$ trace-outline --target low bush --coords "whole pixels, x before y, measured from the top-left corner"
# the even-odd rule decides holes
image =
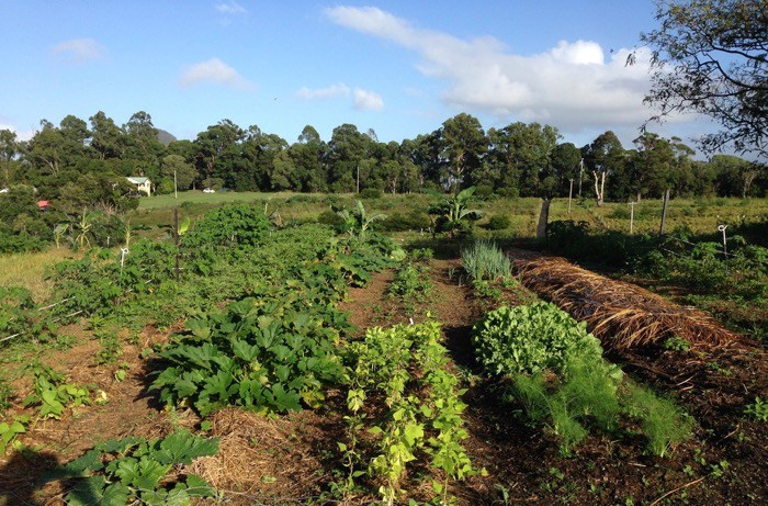
[[[314,408],[323,398],[323,385],[341,380],[343,369],[335,353],[333,342],[339,332],[323,325],[324,320],[335,321],[332,317],[325,318],[316,312],[299,312],[279,302],[248,298],[232,303],[222,312],[187,322],[187,332],[174,338],[159,354],[159,358],[168,364],[151,384],[150,390],[158,390],[162,401],[170,405],[185,403],[192,406],[203,416],[230,405],[263,412],[282,412],[301,409],[301,401]]]
[[[239,247],[249,247],[258,246],[265,241],[273,227],[262,208],[245,203],[238,203],[217,208],[207,214],[193,226],[189,232],[183,236],[183,246],[193,251],[202,248],[213,248],[217,249]]]
[[[691,437],[691,421],[675,404],[632,382],[624,376],[620,368],[602,358],[602,349],[597,339],[587,332],[584,323],[578,323],[550,303],[538,303],[530,306],[502,307],[488,314],[485,320],[476,325],[472,337],[476,355],[488,373],[508,375],[512,381],[512,393],[523,405],[532,420],[549,424],[559,440],[562,453],[567,454],[588,435],[590,427],[609,434],[620,434],[623,427],[640,426],[641,433],[647,438],[649,452],[663,457],[670,448]]]
[[[197,475],[184,473],[182,466],[191,464],[196,458],[215,455],[219,446],[219,440],[202,438],[185,431],[178,431],[162,439],[148,440],[138,437],[132,437],[100,443],[80,457],[47,474],[46,481],[60,479],[75,480],[75,486],[67,493],[66,503],[72,505],[98,504],[111,505],[135,504],[158,505],[162,504],[187,505],[194,499],[215,496],[214,488]]]
[[[393,213],[387,216],[380,224],[381,229],[386,231],[395,232],[413,230],[424,230],[429,229],[432,225],[432,221],[429,215],[419,210],[414,210],[408,213]]]
[[[492,215],[485,227],[486,229],[495,231],[508,229],[511,225],[511,219],[506,215]]]
[[[382,194],[381,190],[374,188],[365,188],[360,192],[359,197],[362,199],[376,199],[381,198]]]
[[[401,268],[397,272],[393,280],[388,289],[390,294],[413,300],[423,300],[432,291],[432,283],[429,274],[429,267],[426,265],[412,262],[408,262]]]

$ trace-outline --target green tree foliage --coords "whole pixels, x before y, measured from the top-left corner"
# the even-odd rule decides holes
[[[5,188],[15,181],[16,165],[15,158],[20,152],[21,147],[18,142],[16,133],[7,129],[0,129],[0,188]]]
[[[96,152],[99,159],[117,158],[121,157],[124,149],[123,133],[120,127],[118,127],[112,119],[106,116],[104,112],[100,111],[89,118],[91,126],[91,139],[90,146]]]
[[[443,176],[443,184],[455,192],[470,182],[472,174],[480,167],[482,156],[487,149],[487,139],[478,119],[463,112],[445,121],[437,133],[441,159],[444,160],[445,172]]]
[[[159,160],[165,148],[158,139],[158,131],[153,125],[151,116],[142,110],[133,114],[123,128],[125,133],[124,141],[125,145],[124,157],[130,159],[139,161],[147,167],[155,168],[159,166]]]
[[[582,148],[582,152],[585,165],[591,173],[593,178],[595,199],[598,205],[602,205],[605,198],[605,183],[607,179],[613,176],[619,176],[624,173],[626,158],[624,149],[620,141],[613,131],[607,131],[595,139],[592,143]]]
[[[710,116],[723,127],[722,131],[704,137],[701,143],[705,150],[714,151],[731,144],[738,152],[750,152],[763,155],[768,154],[768,49],[768,17],[764,0],[666,0],[658,2],[656,17],[660,24],[659,28],[642,35],[642,41],[653,50],[653,86],[646,98],[647,102],[661,108],[661,113],[652,120],[680,112],[695,112]]]
[[[181,191],[189,189],[194,181],[199,176],[193,165],[186,162],[182,156],[174,154],[166,155],[162,160],[160,172],[163,178],[170,181],[172,183],[175,177],[178,190]],[[171,191],[174,189],[171,183]]]

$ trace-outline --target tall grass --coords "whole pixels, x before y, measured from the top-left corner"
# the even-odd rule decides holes
[[[29,290],[37,303],[44,301],[49,294],[51,286],[50,282],[44,279],[46,269],[64,259],[78,255],[67,248],[52,248],[45,251],[21,253],[6,255],[0,255],[0,286],[20,286]]]
[[[462,262],[465,269],[470,276],[475,280],[489,280],[493,281],[511,276],[511,264],[509,259],[493,241],[480,240],[475,242],[467,248],[461,251]]]

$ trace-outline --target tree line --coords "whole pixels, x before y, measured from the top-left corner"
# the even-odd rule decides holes
[[[324,141],[313,126],[307,124],[293,144],[254,125],[244,129],[226,118],[196,135],[196,139],[162,143],[149,113],[137,112],[121,127],[101,111],[90,117],[88,122],[69,114],[57,126],[43,119],[40,130],[27,142],[18,141],[12,131],[0,130],[0,187],[23,185],[35,188],[41,199],[68,201],[74,210],[89,204],[116,205],[113,185],[118,183],[118,193],[130,190],[115,177],[145,175],[152,180],[156,193],[172,193],[174,176],[179,190],[220,186],[236,191],[354,192],[369,188],[395,193],[414,192],[426,189],[452,191],[475,185],[480,193],[515,196],[566,197],[573,179],[574,193],[601,200],[623,201],[660,196],[667,188],[676,196],[764,196],[768,183],[765,166],[730,155],[713,155],[707,162],[693,159],[694,151],[676,137],[666,138],[648,131],[638,136],[629,149],[609,130],[581,148],[564,141],[555,126],[518,122],[485,131],[476,118],[464,112],[446,120],[438,130],[399,142],[379,142],[373,129],[363,133],[352,123],[336,126],[329,141]]]

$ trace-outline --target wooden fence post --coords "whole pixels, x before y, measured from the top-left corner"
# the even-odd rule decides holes
[[[667,189],[664,195],[662,214],[660,228],[659,235],[664,235],[665,231],[667,211],[670,195],[670,191],[671,190]]]

